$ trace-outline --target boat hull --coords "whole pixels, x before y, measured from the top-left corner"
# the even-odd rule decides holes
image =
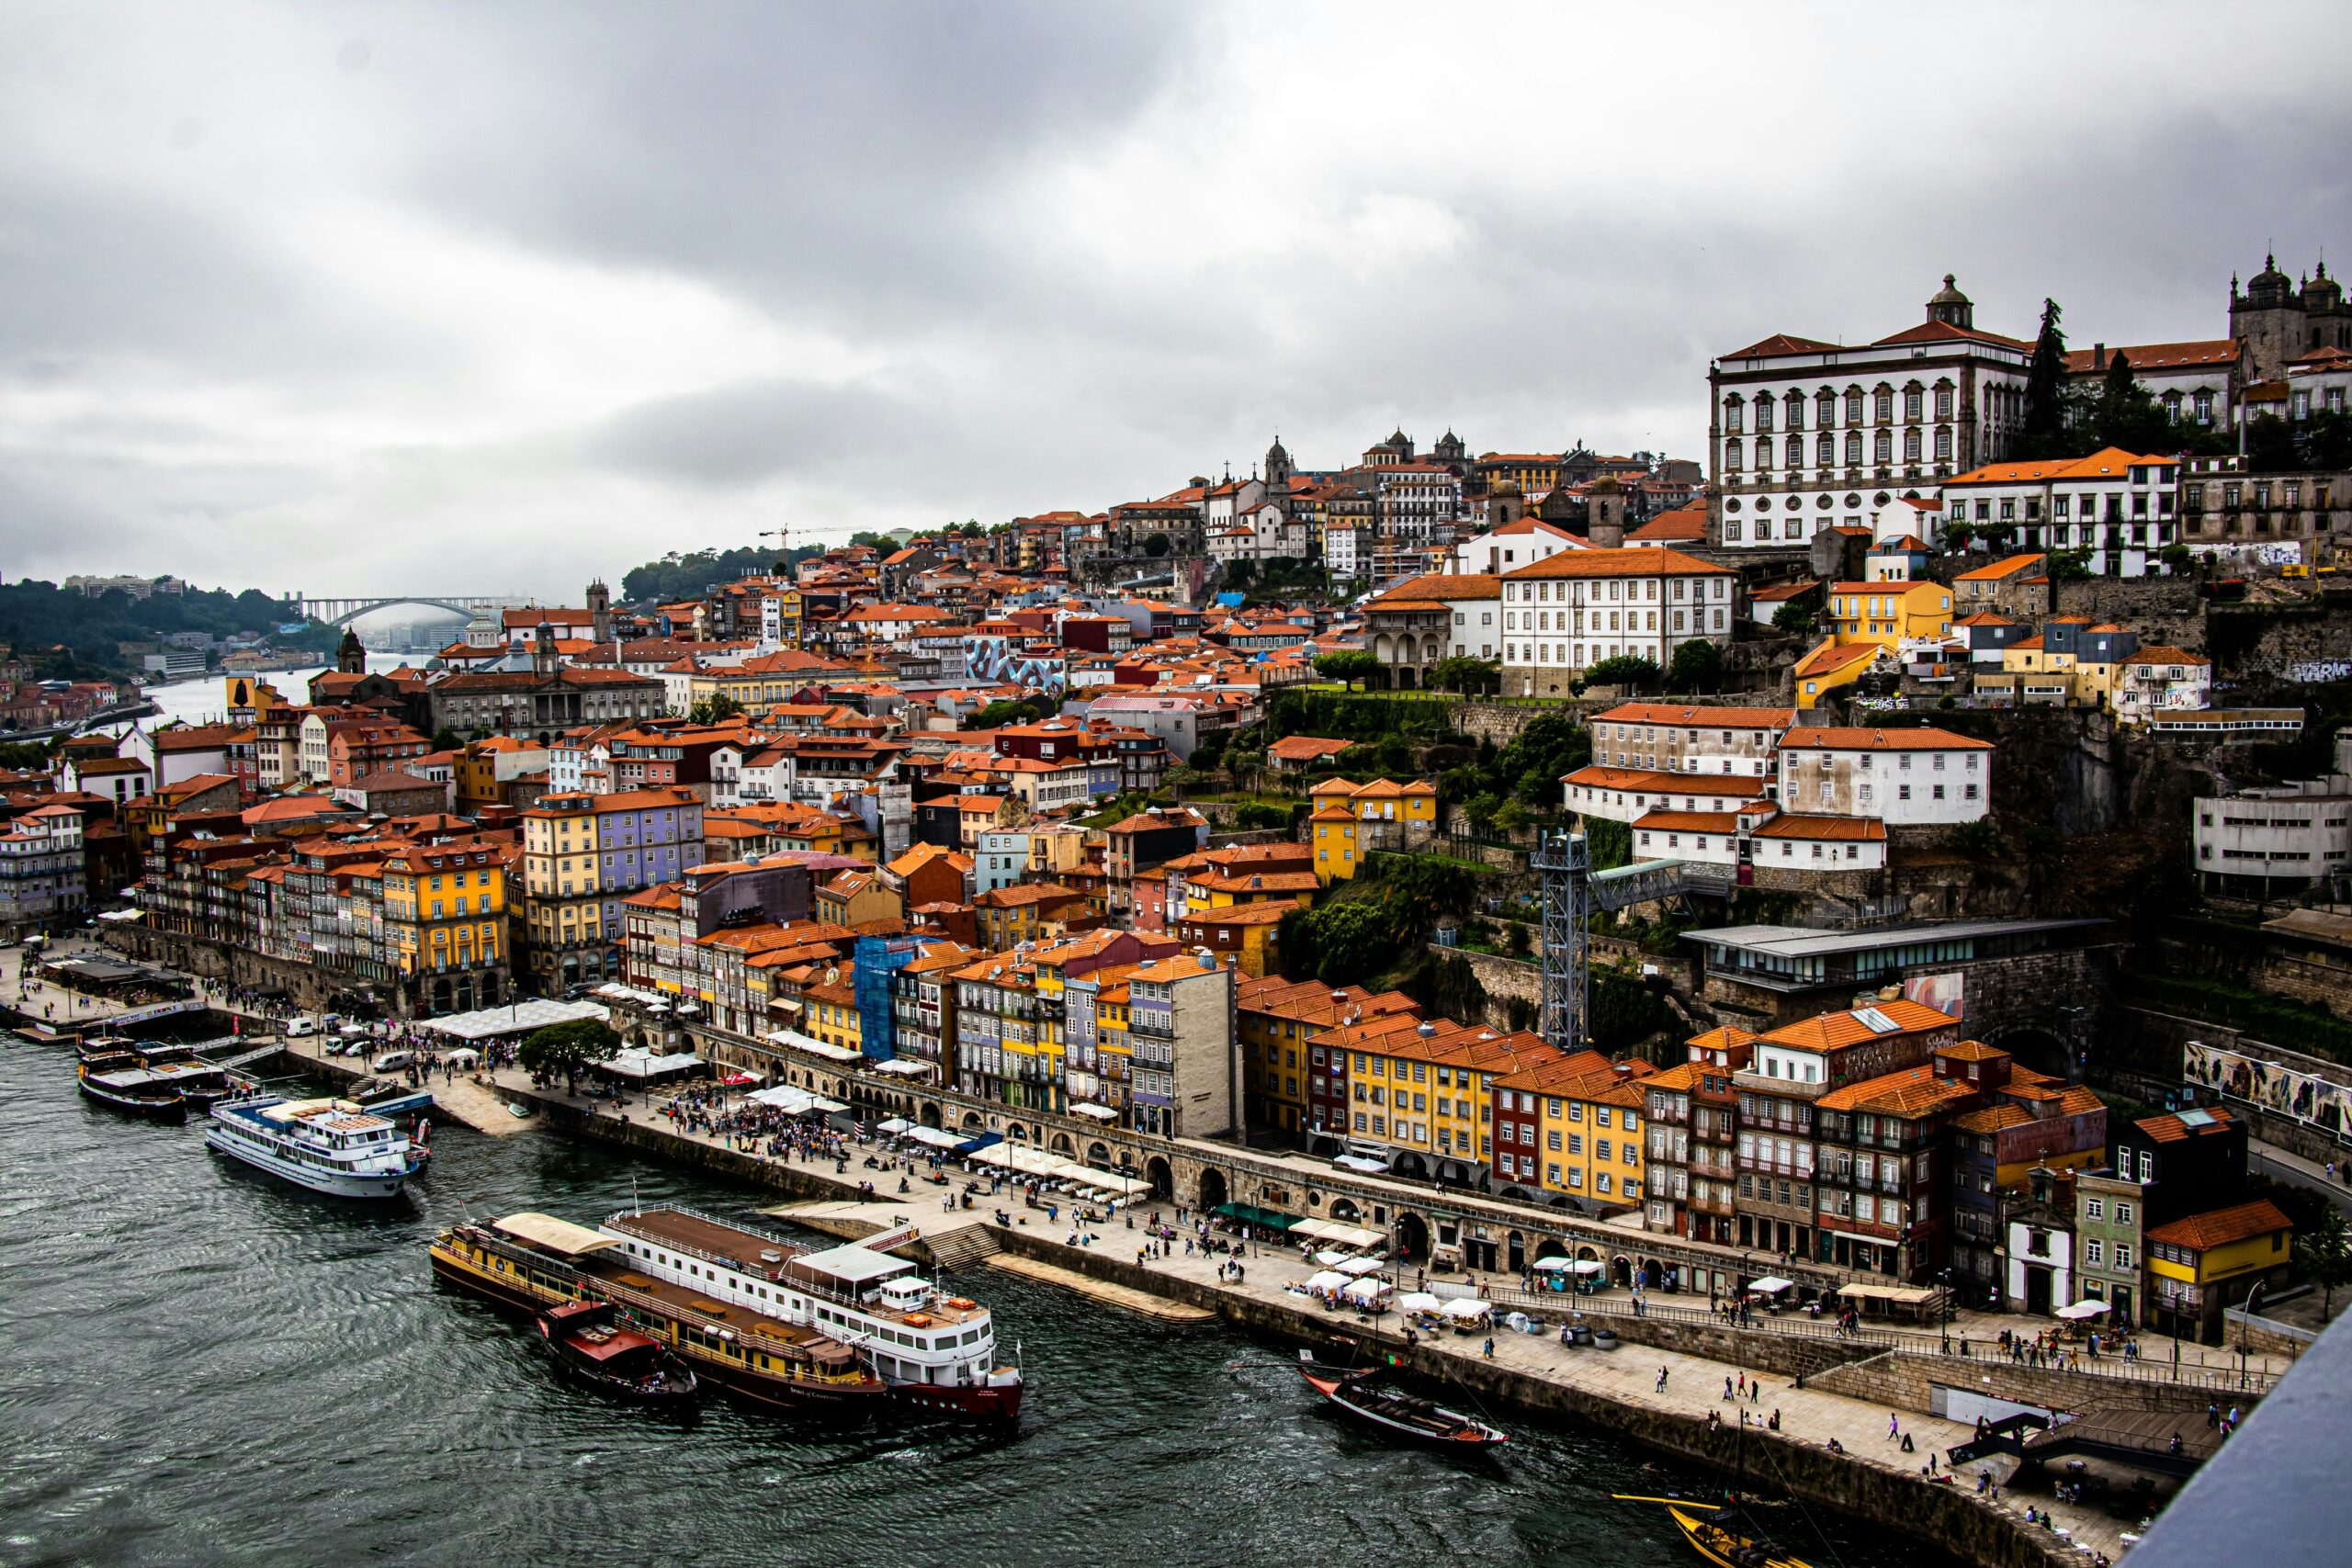
[[[1744,1537],[1712,1520],[1702,1520],[1679,1507],[1669,1506],[1668,1512],[1690,1545],[1702,1558],[1720,1568],[1756,1568],[1757,1559],[1752,1554],[1758,1551],[1749,1538]],[[1802,1560],[1766,1553],[1761,1558],[1762,1568],[1810,1568]]]
[[[1363,1399],[1360,1385],[1376,1374],[1377,1368],[1346,1372],[1314,1361],[1308,1352],[1301,1351],[1300,1369],[1306,1383],[1343,1414],[1390,1435],[1445,1451],[1476,1451],[1494,1448],[1508,1442],[1508,1435],[1455,1413],[1419,1401],[1410,1402],[1427,1414],[1445,1418],[1450,1429],[1441,1431],[1392,1417]]]
[[[820,1415],[837,1420],[861,1419],[881,1412],[887,1405],[888,1389],[877,1383],[827,1386],[748,1373],[697,1355],[687,1361],[701,1384],[763,1408],[798,1415]],[[537,1316],[557,1299],[484,1272],[435,1247],[429,1254],[435,1277],[446,1283],[509,1308]]]
[[[379,1201],[397,1197],[403,1190],[410,1172],[402,1170],[376,1174],[325,1171],[282,1156],[249,1143],[217,1121],[204,1133],[207,1146],[271,1176],[312,1191],[337,1197]]]
[[[888,1395],[895,1407],[923,1414],[989,1422],[1017,1422],[1023,1389],[1023,1384],[973,1386],[897,1383],[889,1385]]]
[[[186,1122],[187,1105],[184,1098],[176,1094],[167,1099],[115,1094],[84,1080],[80,1086],[81,1093],[87,1099],[112,1111],[153,1121],[174,1123]]]

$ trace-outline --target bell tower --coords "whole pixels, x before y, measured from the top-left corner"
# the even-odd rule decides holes
[[[592,620],[592,637],[598,645],[613,641],[613,627],[609,591],[603,580],[599,578],[591,581],[586,590],[586,605]]]

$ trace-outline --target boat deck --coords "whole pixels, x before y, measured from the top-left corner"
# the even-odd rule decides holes
[[[802,1352],[812,1360],[824,1364],[854,1362],[855,1351],[814,1330],[762,1314],[747,1306],[713,1300],[688,1287],[638,1272],[625,1258],[593,1255],[571,1260],[571,1266],[594,1281],[676,1314],[684,1322],[709,1329],[729,1329],[739,1335]]]
[[[827,1293],[821,1286],[790,1269],[795,1258],[808,1255],[811,1249],[677,1209],[658,1209],[616,1215],[605,1222],[607,1230],[709,1260],[819,1295]],[[952,1307],[944,1294],[936,1293],[929,1303],[914,1312],[899,1313],[876,1301],[857,1303],[857,1309],[872,1317],[917,1328],[929,1326],[950,1327],[979,1323],[989,1315],[984,1306]],[[762,1254],[778,1252],[781,1260],[770,1264]]]

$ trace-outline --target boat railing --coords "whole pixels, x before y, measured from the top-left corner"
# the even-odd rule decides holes
[[[563,1280],[583,1290],[583,1299],[604,1299],[678,1322],[705,1334],[745,1344],[754,1337],[770,1342],[775,1348],[774,1353],[807,1355],[811,1348],[802,1339],[767,1334],[756,1325],[737,1325],[597,1275],[590,1274],[560,1260],[512,1245],[488,1233],[476,1229],[466,1233],[466,1239],[494,1255]],[[774,1323],[788,1330],[793,1326],[755,1314],[762,1324]],[[814,1373],[820,1377],[833,1377],[839,1374]]]
[[[607,1216],[606,1224],[622,1229],[638,1239],[655,1242],[662,1247],[746,1273],[769,1274],[769,1269],[756,1253],[746,1258],[712,1250],[666,1235],[650,1235],[646,1228],[630,1229],[628,1222],[640,1217],[642,1211],[631,1210]],[[740,1223],[679,1204],[665,1204],[662,1211],[676,1213],[743,1234],[782,1255],[775,1268],[778,1271],[796,1256],[808,1250],[804,1245],[743,1225]]]

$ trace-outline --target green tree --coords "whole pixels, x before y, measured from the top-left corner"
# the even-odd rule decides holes
[[[1585,826],[1589,863],[1593,872],[1612,870],[1631,863],[1633,847],[1631,829],[1627,824],[1609,819],[1593,818],[1587,819]]]
[[[1245,558],[1238,558],[1227,563],[1224,572],[1225,586],[1234,590],[1245,589],[1256,576],[1256,561]]]
[[[1638,655],[1619,655],[1596,662],[1584,672],[1587,686],[1626,686],[1637,691],[1653,689],[1660,677],[1659,667],[1653,660]]]
[[[2194,552],[2186,545],[2176,541],[2164,547],[2159,553],[2159,558],[2169,572],[2177,575],[2188,573],[2193,566],[2195,558]]]
[[[2295,1260],[2303,1277],[2323,1289],[2323,1322],[2331,1314],[2333,1290],[2352,1282],[2352,1232],[2348,1232],[2344,1214],[2331,1202],[2318,1209],[2314,1222],[2306,1228],[2299,1228],[2293,1242]]]
[[[569,1088],[582,1070],[592,1065],[611,1060],[621,1050],[622,1037],[603,1021],[583,1018],[548,1026],[527,1034],[517,1048],[517,1064],[534,1075],[551,1077],[560,1073]]]
[[[1774,613],[1772,622],[1774,629],[1788,633],[1802,634],[1809,632],[1815,625],[1816,612],[1810,602],[1810,594],[1784,602]]]
[[[1492,825],[1503,804],[1496,794],[1489,791],[1476,795],[1464,801],[1462,809],[1464,819],[1474,830],[1484,830]]]
[[[700,726],[715,725],[743,714],[745,709],[740,701],[723,693],[715,693],[708,696],[696,700],[690,708],[689,722]]]
[[[2046,299],[2029,373],[2022,418],[2015,451],[2018,457],[2027,459],[2075,455],[2068,450],[2065,340],[2061,325],[2062,310],[2053,299]]]
[[[986,705],[973,716],[969,728],[979,729],[993,729],[1011,725],[1024,725],[1041,721],[1050,712],[1037,698],[1001,699]]]
[[[1510,933],[1506,942],[1506,950],[1510,956],[1525,957],[1530,952],[1532,944],[1528,926],[1523,921],[1510,921]]]
[[[1343,649],[1318,655],[1314,660],[1314,667],[1318,674],[1345,682],[1352,689],[1357,681],[1368,682],[1383,673],[1384,668],[1377,657],[1368,651],[1353,649]]]
[[[1724,662],[1720,648],[1705,638],[1690,638],[1677,646],[1671,657],[1667,675],[1668,690],[1678,694],[1713,693],[1721,689]]]
[[[2091,441],[2086,444],[2095,449],[2116,446],[2137,455],[2172,450],[2177,446],[2177,429],[2162,406],[2137,380],[2126,355],[2119,350],[2111,355],[2091,416]]]
[[[464,741],[451,727],[445,725],[435,729],[429,743],[435,750],[454,750],[462,747]]]
[[[2287,421],[2272,414],[2264,414],[2249,422],[2245,430],[2245,448],[2249,468],[2256,473],[2294,471],[2301,467],[2301,455],[2297,446],[2293,426]]]
[[[45,771],[49,764],[49,749],[46,743],[36,741],[0,742],[0,769],[17,772]]]
[[[2051,551],[2048,558],[2049,575],[2053,582],[2087,579],[2090,574],[2088,565],[2089,551],[2086,548]]]
[[[1484,660],[1464,656],[1452,656],[1442,660],[1430,671],[1430,683],[1432,687],[1469,694],[1498,693],[1501,685],[1501,665],[1499,660]]]
[[[1526,807],[1515,799],[1502,804],[1493,814],[1490,819],[1493,828],[1506,834],[1515,832],[1528,826],[1532,818]]]

